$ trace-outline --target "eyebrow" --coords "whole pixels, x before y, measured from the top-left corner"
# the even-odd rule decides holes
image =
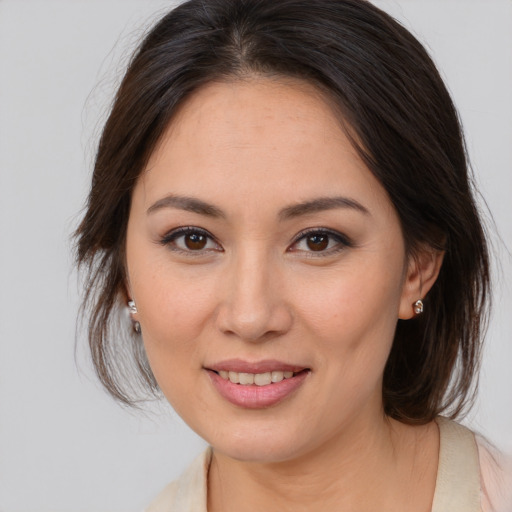
[[[338,196],[336,197],[321,197],[291,205],[284,208],[280,211],[278,216],[281,221],[288,220],[293,218],[318,212],[341,208],[356,210],[366,215],[370,215],[369,210],[356,200],[346,197]],[[222,210],[215,206],[199,199],[187,196],[169,195],[157,201],[147,209],[147,214],[151,214],[164,208],[172,208],[184,210],[206,216],[217,218],[226,218],[226,214]]]
[[[192,197],[173,195],[169,195],[157,201],[147,209],[147,214],[150,214],[164,208],[175,208],[211,217],[220,218],[225,218],[225,214],[220,209],[215,206],[201,200]]]
[[[286,220],[297,217],[314,213],[340,208],[352,209],[360,212],[366,215],[370,215],[369,210],[356,200],[345,197],[338,196],[336,197],[322,197],[295,204],[285,208],[279,212],[279,216],[280,220]]]

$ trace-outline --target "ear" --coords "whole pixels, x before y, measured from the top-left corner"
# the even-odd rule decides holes
[[[122,289],[123,294],[126,301],[131,300],[133,297],[133,295],[131,291],[131,287],[130,284],[127,279],[126,280]]]
[[[414,303],[419,299],[424,299],[427,294],[437,279],[444,257],[444,251],[440,251],[428,246],[420,249],[410,256],[403,284],[399,310],[399,318],[404,320],[409,319],[415,316],[414,309]]]
[[[122,270],[123,272],[123,282],[120,288],[121,293],[123,297],[124,302],[127,303],[128,301],[133,299],[133,294],[131,289],[131,285],[128,273],[128,267],[126,257],[124,257],[124,263],[123,261],[124,266]]]

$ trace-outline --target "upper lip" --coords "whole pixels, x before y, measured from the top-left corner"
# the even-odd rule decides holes
[[[275,371],[285,371],[300,372],[308,367],[305,366],[287,363],[276,360],[263,360],[254,362],[250,362],[239,359],[231,359],[222,361],[204,367],[207,369],[212,370],[217,372],[222,371],[232,371],[238,373],[252,373],[256,374],[261,373],[265,373]]]

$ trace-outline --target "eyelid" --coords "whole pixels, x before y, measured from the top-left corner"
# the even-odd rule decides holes
[[[301,252],[307,254],[308,257],[319,257],[332,255],[345,249],[346,248],[354,247],[353,241],[347,236],[340,232],[329,228],[316,227],[303,230],[296,235],[289,247],[288,252]],[[293,249],[292,247],[309,235],[313,235],[314,234],[323,234],[335,239],[338,242],[336,247],[331,248],[324,251],[306,251]]]
[[[305,229],[298,233],[288,247],[287,252],[299,252],[304,254],[308,257],[319,257],[332,255],[354,245],[351,239],[341,232],[329,228],[319,227],[315,227]],[[158,241],[160,245],[167,247],[173,251],[182,253],[192,256],[200,256],[212,252],[225,252],[220,244],[212,234],[203,228],[195,226],[182,226],[169,231]],[[294,246],[308,236],[308,235],[319,234],[326,235],[337,242],[336,246],[322,251],[310,251],[299,249],[294,249]],[[187,250],[172,244],[177,239],[188,234],[199,234],[205,236],[217,246],[216,248],[208,248],[197,250]]]
[[[182,226],[169,231],[159,240],[159,244],[173,251],[182,253],[193,256],[200,256],[213,251],[218,252],[224,252],[222,247],[213,235],[204,229],[196,226]],[[211,248],[199,250],[188,250],[175,246],[177,245],[172,246],[172,242],[181,237],[188,234],[199,234],[206,237],[217,245],[218,249],[211,249]]]

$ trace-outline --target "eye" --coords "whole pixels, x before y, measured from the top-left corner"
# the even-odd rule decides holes
[[[172,231],[163,237],[160,243],[165,246],[169,247],[172,250],[190,253],[202,253],[210,251],[223,251],[220,246],[208,232],[200,228],[194,227],[182,227]]]
[[[351,241],[347,237],[340,233],[331,230],[321,229],[313,229],[299,234],[289,249],[290,252],[297,252],[318,253],[318,256],[328,255],[333,254],[353,245]]]

